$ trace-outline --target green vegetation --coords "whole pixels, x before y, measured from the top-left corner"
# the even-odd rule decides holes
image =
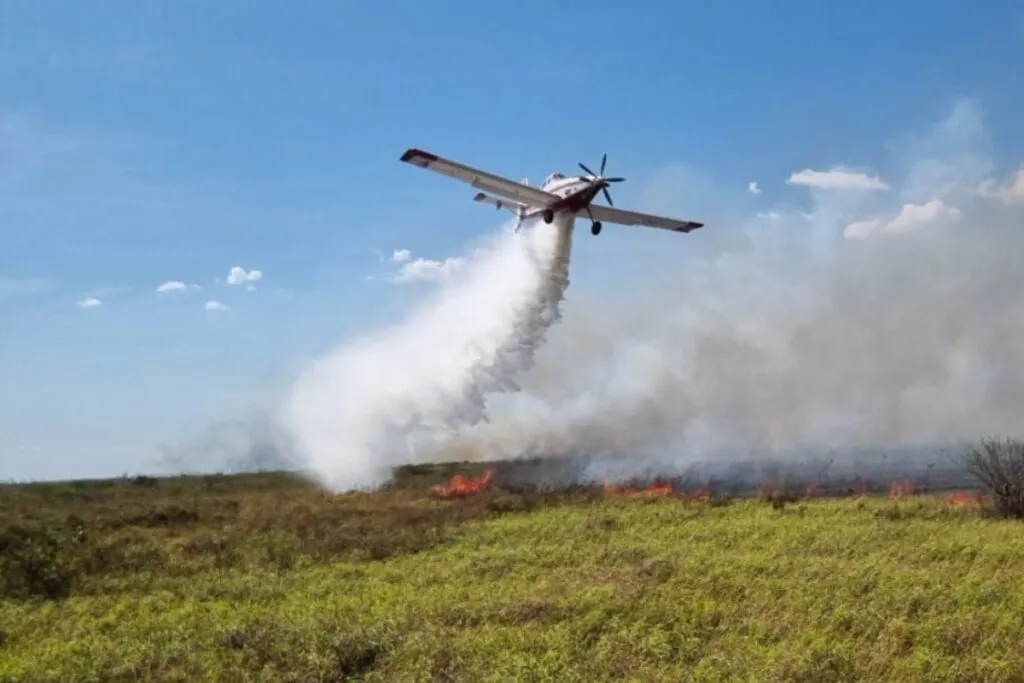
[[[429,488],[446,471],[404,470],[397,486],[381,492],[331,495],[287,473],[0,486],[0,681],[474,681],[735,680],[1024,681],[1024,588],[1017,570],[1024,559],[1024,528],[1016,521],[983,514],[976,505],[950,505],[941,497],[737,500],[684,501],[670,496],[610,497],[598,488],[532,494],[490,490],[457,500],[437,500]]]

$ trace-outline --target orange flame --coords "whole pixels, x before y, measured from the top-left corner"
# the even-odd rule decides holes
[[[641,482],[635,480],[628,485],[619,487],[614,485],[609,481],[605,479],[604,484],[604,489],[607,494],[615,496],[634,496],[638,495],[661,496],[673,495],[676,493],[670,483],[657,480],[644,487]]]
[[[478,478],[466,477],[460,474],[455,474],[448,486],[438,485],[433,488],[435,495],[440,498],[445,499],[464,497],[475,494],[485,489],[489,488],[493,475],[493,470],[487,470]]]
[[[946,505],[953,507],[959,507],[971,505],[981,505],[981,494],[970,492],[961,492],[963,491],[954,493],[947,497],[945,501]]]
[[[706,487],[699,489],[688,495],[685,491],[677,491],[671,481],[658,479],[645,486],[642,482],[635,480],[624,486],[616,486],[606,479],[603,485],[606,494],[610,496],[623,497],[675,497],[681,500],[690,500],[700,502],[707,501],[710,496],[710,492]]]

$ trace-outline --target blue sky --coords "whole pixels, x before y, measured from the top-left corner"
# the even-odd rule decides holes
[[[963,1],[550,3],[402,2],[50,2],[2,0],[0,15],[0,478],[104,476],[149,469],[156,446],[186,439],[212,421],[244,413],[259,393],[281,381],[296,363],[359,330],[399,316],[417,291],[382,280],[392,250],[403,247],[424,258],[445,258],[500,224],[495,215],[471,201],[472,189],[398,163],[405,147],[418,146],[536,184],[550,171],[609,158],[608,172],[631,180],[616,188],[616,204],[643,207],[644,190],[672,163],[700,170],[701,187],[714,187],[715,206],[686,186],[687,218],[710,219],[721,206],[752,212],[783,202],[804,201],[806,189],[785,184],[792,172],[844,164],[885,171],[887,140],[939,117],[961,98],[977,98],[999,147],[997,170],[1005,176],[1024,159],[1024,93],[1018,71],[1024,51],[1024,5],[1001,0]],[[632,246],[638,255],[667,249],[661,236],[606,232],[598,241],[580,239],[573,287],[608,284],[616,249]],[[231,267],[259,271],[259,280],[229,284]],[[154,289],[170,280],[186,288],[159,294]],[[211,300],[230,310],[206,310]]]

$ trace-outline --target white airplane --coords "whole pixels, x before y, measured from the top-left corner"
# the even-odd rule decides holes
[[[608,189],[610,183],[621,182],[626,179],[615,177],[607,178],[603,176],[607,155],[603,156],[599,174],[595,174],[583,164],[578,164],[587,175],[569,176],[556,172],[550,174],[539,188],[532,187],[525,178],[520,183],[411,147],[401,157],[401,161],[446,175],[501,196],[493,197],[481,191],[474,197],[475,201],[489,203],[500,209],[505,208],[517,216],[517,231],[524,220],[540,217],[547,223],[551,223],[557,215],[570,217],[587,216],[592,222],[591,231],[594,236],[601,232],[603,221],[623,225],[651,227],[686,233],[704,226],[701,222],[685,221],[614,208]],[[592,204],[598,193],[602,191],[610,206]]]

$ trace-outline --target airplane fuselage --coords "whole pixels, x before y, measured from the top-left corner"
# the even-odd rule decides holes
[[[546,222],[550,222],[555,214],[567,214],[573,217],[579,212],[587,208],[601,190],[602,186],[589,180],[583,176],[565,176],[559,173],[553,173],[540,185],[540,189],[560,197],[560,201],[555,206],[547,208],[541,207],[531,207],[524,212],[523,217],[527,219],[543,216]]]

